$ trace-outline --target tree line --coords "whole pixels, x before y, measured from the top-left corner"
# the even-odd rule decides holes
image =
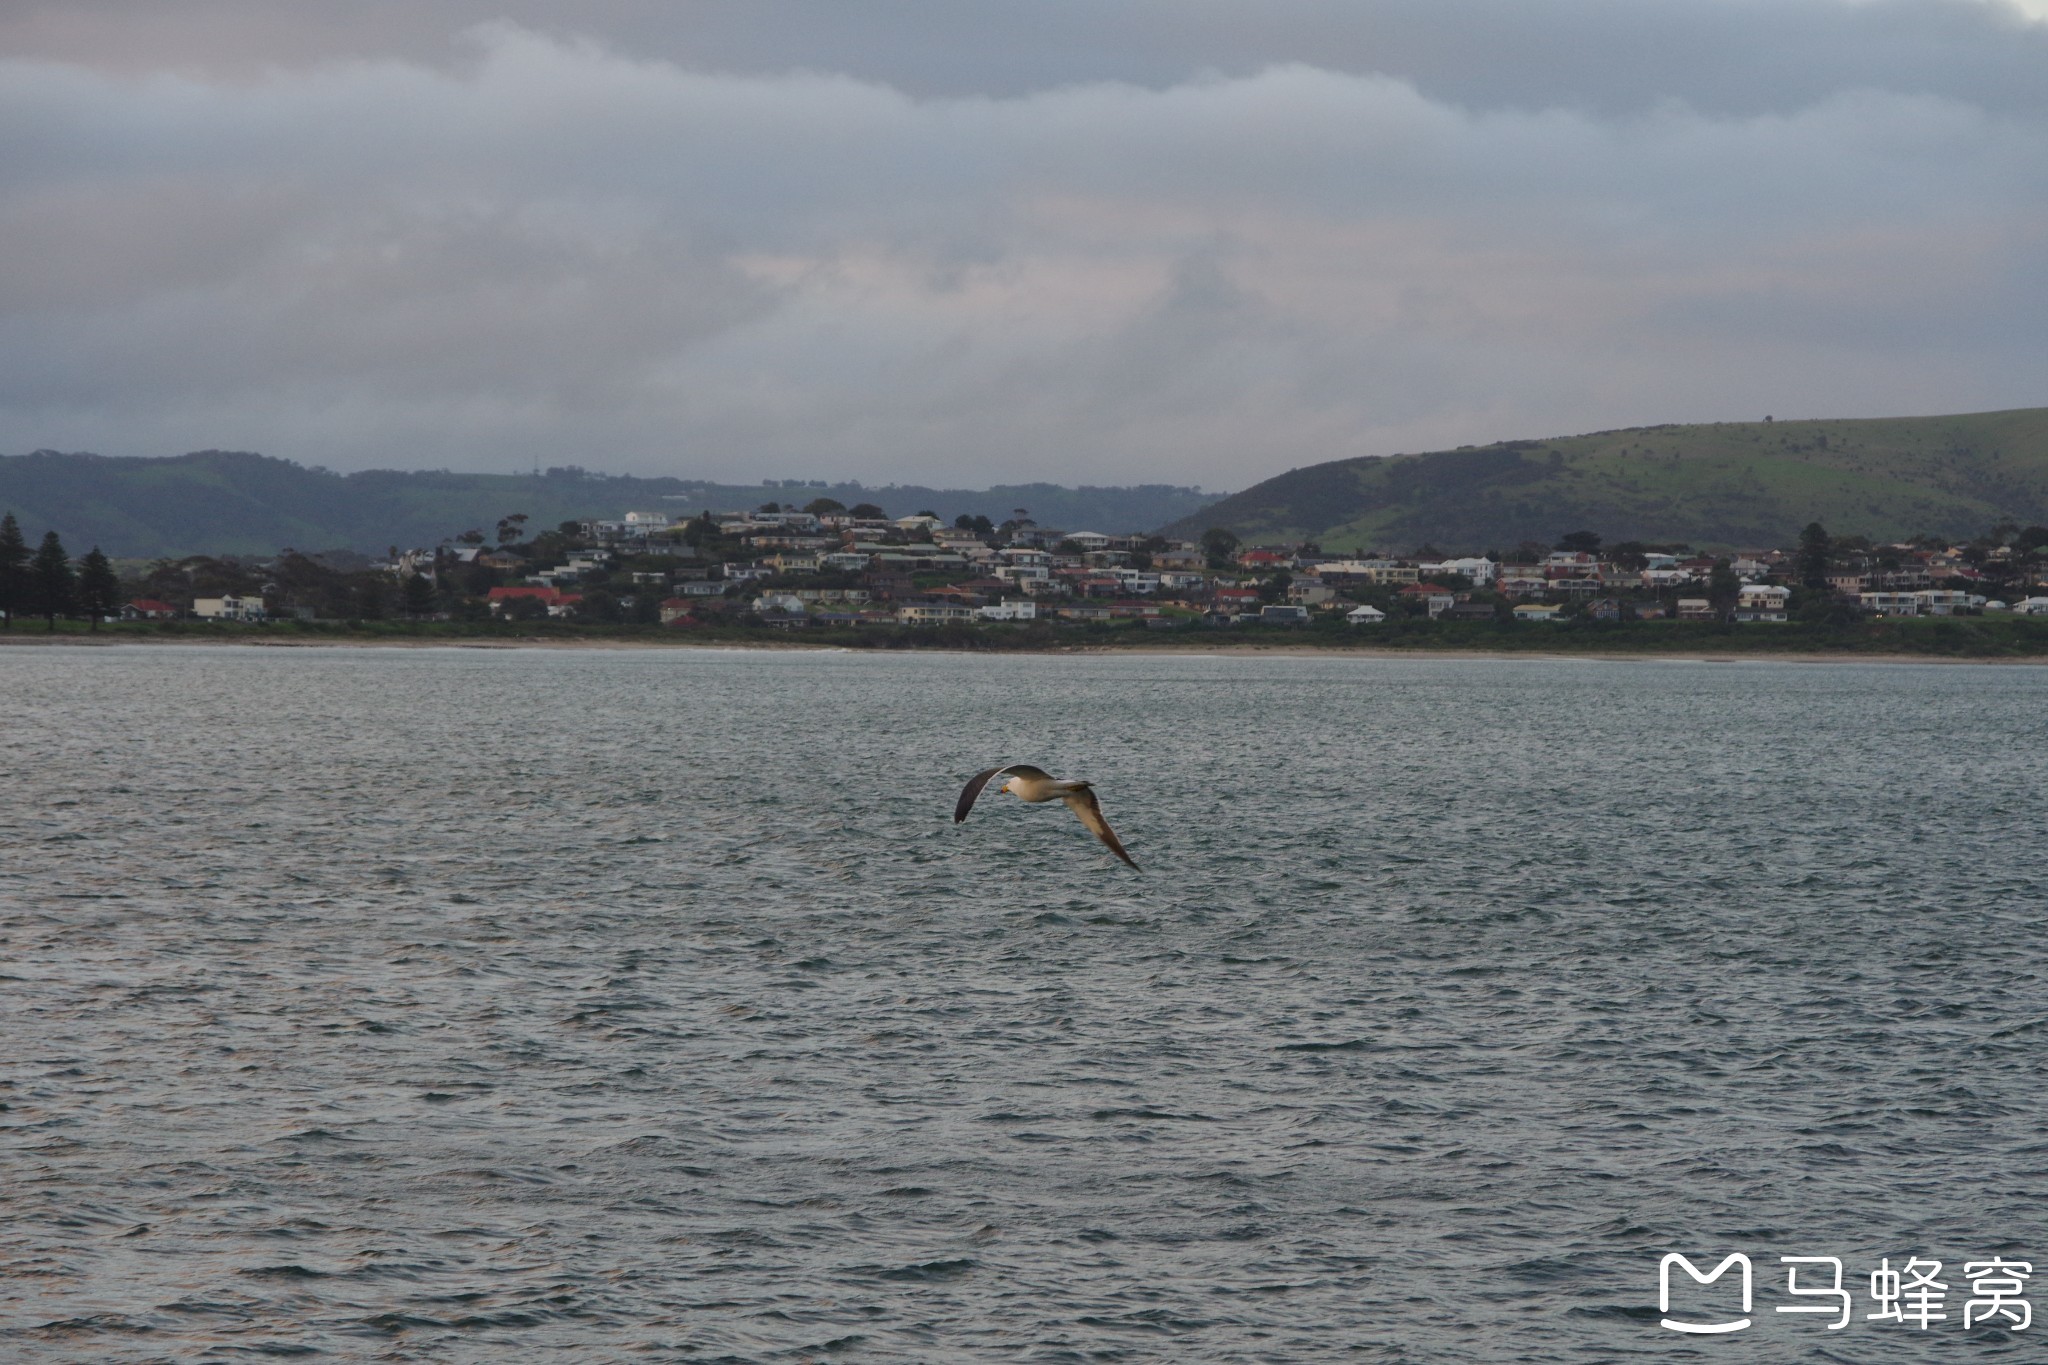
[[[32,553],[12,511],[0,516],[0,628],[11,630],[18,615],[42,616],[49,631],[55,631],[57,618],[84,614],[95,631],[102,620],[117,617],[121,609],[121,583],[113,567],[97,545],[75,566],[54,529],[45,533],[38,548]]]

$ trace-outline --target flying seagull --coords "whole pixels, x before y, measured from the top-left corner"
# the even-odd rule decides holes
[[[977,774],[967,782],[960,795],[954,817],[956,823],[964,821],[985,787],[1000,774],[1010,775],[998,789],[1033,804],[1062,800],[1090,831],[1122,861],[1134,868],[1139,867],[1126,851],[1104,817],[1090,783],[1056,779],[1040,768],[1025,764],[1012,764],[986,770]]]

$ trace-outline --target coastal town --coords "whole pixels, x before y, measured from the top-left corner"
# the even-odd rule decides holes
[[[155,622],[551,621],[688,630],[722,626],[775,630],[992,630],[1083,626],[1146,629],[1277,627],[1372,628],[1411,622],[1699,621],[1744,625],[1889,616],[2048,615],[2048,528],[2005,525],[1962,544],[1931,536],[1882,545],[1808,526],[1796,545],[1712,554],[1677,545],[1607,544],[1590,530],[1487,552],[1329,550],[1312,543],[1249,545],[1219,527],[1194,540],[1039,526],[1022,507],[1002,522],[962,515],[949,524],[927,511],[891,517],[882,507],[820,498],[800,507],[777,504],[684,517],[645,510],[533,529],[521,514],[386,557],[285,550],[265,560],[201,557],[126,566],[116,579],[103,555],[73,570],[52,532],[32,557],[11,516],[0,534],[0,607],[10,624],[16,615]]]

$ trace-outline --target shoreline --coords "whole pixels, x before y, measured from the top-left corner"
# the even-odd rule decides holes
[[[0,647],[95,648],[127,645],[265,649],[444,649],[494,651],[763,652],[772,651],[827,652],[877,656],[930,653],[968,657],[1124,655],[1210,657],[1243,656],[1439,661],[1459,659],[1631,662],[1818,664],[2048,666],[2048,656],[1989,656],[1904,652],[1750,649],[1746,650],[1504,649],[1441,647],[1320,646],[1258,641],[1210,641],[1184,645],[1092,642],[989,650],[963,649],[937,644],[895,648],[863,648],[839,642],[768,639],[758,641],[524,637],[499,639],[449,638],[238,638],[224,635],[86,634],[35,635],[0,632]]]

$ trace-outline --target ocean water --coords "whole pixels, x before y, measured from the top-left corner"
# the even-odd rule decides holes
[[[2048,1322],[1962,1326],[1970,1260],[2028,1260],[2048,1283],[2048,982],[2043,978],[2048,670],[2024,667],[1162,656],[1014,657],[715,651],[315,650],[128,646],[0,649],[0,1358],[110,1362],[304,1355],[338,1360],[1040,1361],[2038,1360]],[[1064,810],[991,797],[958,828],[949,812],[968,773],[1011,759],[1090,779],[1143,872],[1117,865]],[[1719,1338],[1660,1327],[1659,1261],[1753,1259],[1753,1326]],[[1867,1319],[1871,1268],[1940,1258],[1947,1316],[1925,1328]],[[1785,1255],[1840,1257],[1855,1320],[1785,1313]],[[1674,1316],[1727,1320],[1733,1277],[1674,1292]]]

